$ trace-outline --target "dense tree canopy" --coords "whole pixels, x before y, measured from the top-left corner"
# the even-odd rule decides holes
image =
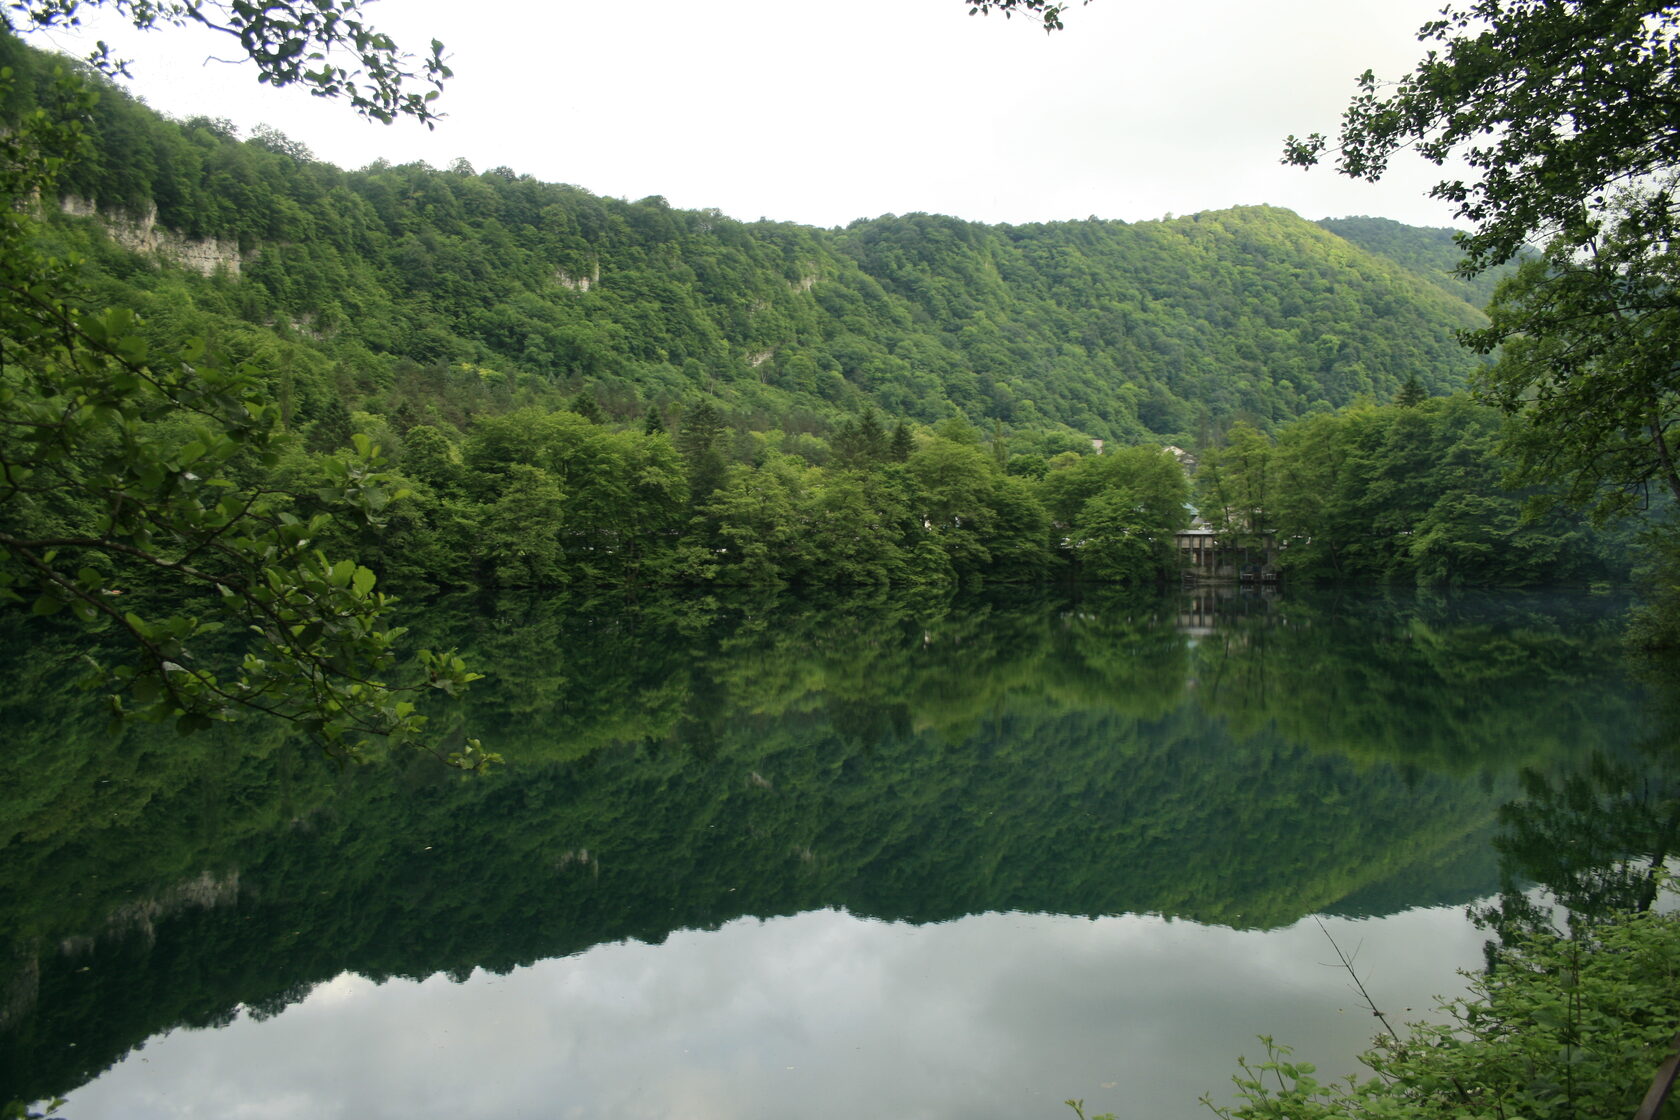
[[[1501,419],[1496,411],[1460,395],[1382,407],[1366,406],[1282,425],[1274,440],[1246,425],[1234,426],[1225,443],[1205,454],[1197,478],[1201,513],[1232,545],[1253,546],[1268,535],[1280,545],[1281,566],[1299,577],[1323,581],[1398,581],[1428,585],[1519,585],[1610,580],[1625,577],[1632,540],[1629,531],[1595,532],[1583,517],[1556,508],[1557,491],[1503,489],[1511,461],[1500,451]]]
[[[254,709],[307,727],[332,750],[355,753],[377,738],[418,742],[425,719],[393,679],[396,631],[381,623],[384,600],[372,571],[348,559],[329,559],[319,546],[335,512],[377,525],[395,496],[376,446],[358,434],[351,453],[321,458],[284,486],[279,470],[293,443],[257,369],[211,352],[203,337],[148,338],[130,307],[100,308],[83,285],[74,262],[45,242],[29,207],[58,193],[57,172],[86,149],[87,125],[99,93],[82,77],[55,72],[15,96],[18,74],[0,68],[0,98],[10,109],[0,148],[0,196],[12,201],[0,213],[0,410],[0,597],[46,615],[67,608],[84,624],[125,634],[136,655],[125,663],[94,667],[115,718],[132,712],[191,731]],[[401,100],[393,44],[361,23],[353,7],[324,3],[309,11],[238,4],[227,10],[228,26],[274,84],[302,81],[375,117],[430,116],[425,99]],[[341,68],[301,69],[310,42],[325,47],[353,42],[374,72],[370,88]],[[458,657],[425,653],[417,687],[457,688],[473,677]],[[5,6],[6,25],[47,26],[76,18],[76,2]],[[123,4],[136,23],[211,21],[201,5]],[[224,626],[246,640],[215,659],[199,655]],[[451,760],[473,766],[483,757],[471,743]]]
[[[1576,251],[1555,247],[1544,259],[1527,263],[1500,290],[1489,310],[1492,326],[1469,336],[1484,350],[1502,347],[1499,360],[1485,373],[1481,388],[1490,400],[1526,421],[1512,439],[1523,480],[1566,479],[1573,499],[1608,514],[1680,500],[1680,471],[1672,444],[1680,410],[1680,302],[1673,294],[1680,279],[1680,255],[1670,246],[1666,230],[1656,242],[1631,219]]]
[[[559,405],[587,391],[609,419],[625,420],[705,394],[739,423],[818,435],[870,403],[884,416],[935,423],[957,409],[982,428],[1063,429],[1107,440],[1195,443],[1243,414],[1267,424],[1369,395],[1384,400],[1411,374],[1436,393],[1458,389],[1479,361],[1457,345],[1453,331],[1483,322],[1438,266],[1424,273],[1400,260],[1408,235],[1361,247],[1284,211],[1257,206],[1160,222],[1083,221],[995,227],[926,214],[871,219],[837,232],[672,209],[657,198],[628,203],[494,169],[477,175],[381,163],[351,174],[306,158],[295,142],[269,135],[242,142],[212,118],[166,122],[114,89],[103,89],[85,125],[91,144],[58,173],[60,204],[100,218],[54,219],[52,236],[98,263],[106,299],[137,308],[158,334],[215,335],[272,371],[288,365],[296,418],[313,422],[334,396],[350,411],[391,414],[406,402],[422,422],[461,424],[464,412],[506,408],[506,397]],[[214,245],[238,284],[121,262],[97,227],[147,220],[154,206],[161,231]],[[50,63],[8,39],[0,51],[19,79],[8,109],[51,103]],[[451,401],[434,417],[416,397],[438,397],[445,381]]]
[[[1605,516],[1635,508],[1673,509],[1680,481],[1671,445],[1680,407],[1674,355],[1680,319],[1674,183],[1680,167],[1680,5],[1622,0],[1480,0],[1447,8],[1418,34],[1431,48],[1415,70],[1389,89],[1368,71],[1343,121],[1336,153],[1341,173],[1378,179],[1396,152],[1411,147],[1439,165],[1460,159],[1471,173],[1444,178],[1431,193],[1454,204],[1472,229],[1460,238],[1469,274],[1512,260],[1532,245],[1540,254],[1500,288],[1491,308],[1492,326],[1466,335],[1475,349],[1501,355],[1480,385],[1485,397],[1517,419],[1508,440],[1518,482],[1563,481],[1571,498]],[[1325,136],[1287,143],[1285,161],[1315,164],[1329,148]],[[1672,554],[1672,532],[1657,547]],[[1680,595],[1667,579],[1662,595]],[[1680,598],[1670,614],[1680,621]]]
[[[1171,532],[1185,519],[1183,475],[1157,451],[1163,442],[1199,443],[1241,416],[1251,432],[1397,390],[1451,392],[1473,366],[1451,335],[1481,322],[1446,278],[1406,266],[1407,239],[1384,229],[1369,251],[1279,210],[1250,208],[1159,223],[1081,222],[998,228],[929,215],[891,216],[831,232],[672,209],[657,197],[628,204],[496,171],[378,166],[351,174],[311,161],[306,148],[271,132],[241,143],[223,121],[165,122],[114,90],[55,76],[56,64],[0,36],[13,79],[3,101],[11,197],[55,199],[83,216],[7,211],[7,580],[22,601],[128,632],[144,656],[113,680],[148,714],[193,726],[256,705],[304,721],[330,739],[419,728],[400,693],[377,587],[1015,582],[1058,575],[1149,583],[1172,570]],[[112,240],[125,220],[152,213],[171,235],[213,245],[225,268],[206,276],[135,257]],[[215,614],[258,643],[234,673],[192,658]],[[442,654],[413,683],[456,689],[468,673]],[[1497,570],[1457,564],[1444,579],[1479,581]],[[1090,435],[1141,446],[1091,456]],[[178,599],[183,583],[211,596],[199,605]]]

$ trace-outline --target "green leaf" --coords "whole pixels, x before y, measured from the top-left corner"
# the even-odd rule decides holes
[[[356,567],[353,582],[353,589],[358,597],[366,597],[368,593],[372,591],[377,578],[374,572],[365,567]]]

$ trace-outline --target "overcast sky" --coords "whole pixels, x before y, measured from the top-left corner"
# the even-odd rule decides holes
[[[1408,159],[1377,186],[1278,165],[1281,142],[1290,132],[1333,131],[1361,71],[1397,79],[1420,57],[1415,29],[1437,12],[1441,0],[1208,0],[1193,6],[1102,0],[1069,11],[1066,31],[1049,35],[1021,19],[969,17],[961,0],[776,0],[761,4],[577,0],[390,0],[370,5],[370,20],[408,48],[443,39],[456,74],[440,103],[447,117],[433,133],[408,122],[388,127],[362,123],[341,105],[256,85],[253,69],[206,60],[233,45],[208,33],[134,33],[107,22],[96,30],[135,63],[132,90],[168,114],[225,116],[246,129],[263,121],[306,143],[319,157],[353,169],[378,158],[445,165],[458,157],[630,199],[661,193],[675,206],[828,226],[889,212],[932,211],[993,223],[1098,217],[1136,220],[1260,202],[1287,207],[1308,218],[1372,213],[1419,225],[1452,225],[1450,209],[1425,197],[1434,168]],[[75,38],[55,32],[53,44],[81,54]]]

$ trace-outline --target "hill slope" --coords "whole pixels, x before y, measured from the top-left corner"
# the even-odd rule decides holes
[[[647,408],[710,393],[742,424],[822,432],[836,414],[872,402],[891,414],[932,421],[959,409],[975,422],[1025,429],[1063,426],[1112,440],[1194,439],[1243,416],[1268,424],[1367,395],[1385,401],[1410,374],[1435,392],[1458,388],[1476,359],[1457,348],[1452,331],[1478,321],[1473,307],[1391,248],[1378,253],[1281,209],[1245,208],[1153,223],[1088,221],[993,227],[922,214],[863,221],[841,230],[736,221],[714,211],[676,211],[657,197],[627,203],[493,169],[374,166],[351,173],[312,160],[303,146],[271,132],[243,142],[217,120],[168,121],[111,88],[97,107],[91,153],[66,168],[57,233],[93,259],[89,281],[105,295],[145,309],[161,330],[206,333],[232,353],[285,367],[286,391],[303,420],[319,416],[335,397],[358,409],[459,423],[473,412],[590,389],[612,415],[628,418]],[[10,118],[44,95],[49,58],[7,39],[0,55],[21,77],[0,117]],[[164,243],[171,259],[238,267],[210,276],[140,263],[103,237],[112,230],[130,246]],[[1439,232],[1395,227],[1388,240],[1427,247]]]
[[[1386,218],[1357,216],[1320,220],[1319,226],[1372,253],[1390,258],[1406,269],[1434,282],[1451,294],[1481,309],[1489,303],[1499,282],[1512,271],[1512,266],[1501,266],[1468,278],[1456,273],[1465,256],[1456,241],[1457,231],[1451,229],[1410,227]]]

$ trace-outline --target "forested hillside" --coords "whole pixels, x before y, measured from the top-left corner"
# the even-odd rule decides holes
[[[1457,271],[1464,258],[1455,231],[1447,229],[1422,229],[1379,217],[1358,216],[1343,218],[1326,218],[1317,223],[1320,227],[1372,253],[1389,258],[1409,271],[1432,281],[1454,295],[1481,309],[1489,303],[1499,282],[1512,273],[1513,266],[1493,267],[1467,278]]]
[[[174,604],[175,569],[105,545],[110,493],[189,503],[186,552],[248,540],[221,523],[251,513],[223,491],[251,468],[223,435],[259,409],[266,511],[248,519],[266,534],[292,516],[307,526],[274,543],[359,595],[380,588],[757,585],[842,586],[1091,580],[1144,583],[1173,577],[1191,490],[1169,442],[1213,460],[1229,437],[1258,438],[1347,410],[1416,405],[1460,392],[1477,361],[1455,334],[1482,321],[1452,269],[1452,235],[1363,218],[1315,225],[1277,208],[1251,207],[1157,222],[1081,221],[994,227],[928,214],[883,217],[829,230],[672,209],[659,197],[629,203],[495,169],[373,166],[350,173],[311,159],[306,146],[264,128],[242,141],[225,121],[165,120],[94,76],[100,94],[81,122],[23,244],[66,264],[80,307],[122,309],[100,335],[126,334],[123,353],[182,354],[243,379],[250,397],[203,431],[174,403],[125,433],[118,477],[52,501],[18,500],[12,514],[31,540],[84,542],[110,565],[73,572],[140,603]],[[1501,495],[1495,415],[1460,403],[1426,413],[1459,470],[1411,488],[1380,563],[1309,574],[1454,584],[1618,579],[1627,559],[1565,520],[1535,530],[1544,548],[1496,549],[1531,494]],[[1361,436],[1366,471],[1345,473],[1336,535],[1276,523],[1321,550],[1360,540],[1374,499],[1355,483],[1412,470],[1417,448]],[[0,39],[13,74],[4,114],[57,110],[59,61]],[[1199,499],[1226,536],[1252,530],[1282,492],[1233,506],[1225,490],[1202,479]],[[58,580],[38,608],[48,614],[83,594]],[[49,379],[39,408],[46,419],[62,383]],[[97,618],[105,600],[84,598],[77,611]]]
[[[168,121],[109,87],[94,110],[91,151],[61,173],[59,236],[91,258],[90,284],[145,311],[157,332],[208,333],[234,358],[259,357],[279,371],[295,423],[318,423],[336,401],[404,422],[463,423],[473,411],[590,391],[611,416],[625,419],[709,394],[737,425],[825,434],[838,416],[871,402],[888,414],[932,423],[958,410],[981,427],[1070,428],[1084,435],[1128,442],[1203,439],[1239,416],[1264,424],[1368,397],[1386,401],[1410,375],[1434,393],[1458,389],[1475,359],[1456,345],[1452,331],[1478,322],[1475,310],[1442,286],[1433,257],[1420,277],[1387,247],[1376,253],[1285,211],[1256,207],[1139,224],[1100,220],[992,227],[931,215],[890,216],[829,230],[672,209],[657,197],[629,203],[495,169],[372,166],[352,173],[312,160],[304,144],[265,130],[241,142],[226,121]],[[51,97],[46,72],[58,63],[11,40],[0,44],[0,61],[20,74],[4,116]],[[105,229],[131,244],[154,209],[163,260],[190,253],[209,277],[136,259],[104,240]],[[1440,233],[1396,227],[1388,240],[1438,248]]]

